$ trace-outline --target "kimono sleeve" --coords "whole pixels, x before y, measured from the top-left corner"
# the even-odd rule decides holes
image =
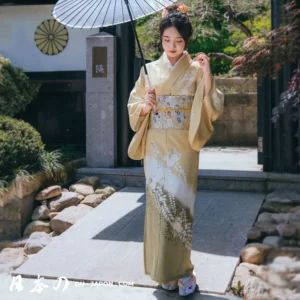
[[[128,107],[129,119],[130,126],[133,131],[136,132],[140,127],[142,122],[145,118],[145,116],[141,116],[140,113],[142,109],[143,105],[145,101],[145,97],[147,90],[145,86],[145,78],[143,66],[140,71],[140,75],[137,81],[136,82],[134,87],[129,96],[127,107]]]
[[[202,69],[197,78],[197,86],[192,107],[191,114],[191,118],[189,132],[189,142],[191,146],[194,150],[199,151],[211,137],[213,132],[214,128],[212,123],[223,113],[224,107],[224,95],[221,91],[216,88],[216,83],[215,78],[212,74],[211,88],[208,94],[204,98],[204,79]]]

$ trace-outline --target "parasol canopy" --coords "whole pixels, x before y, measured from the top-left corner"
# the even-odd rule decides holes
[[[52,14],[57,21],[67,26],[75,28],[100,28],[123,23],[138,19],[156,12],[177,1],[171,0],[98,0],[59,0],[54,7]],[[127,6],[127,2],[130,9],[132,17],[130,15]]]
[[[148,80],[151,89],[151,86],[142,50],[138,38],[133,21],[156,12],[176,2],[176,0],[59,0],[54,7],[52,13],[53,18],[65,25],[70,27],[83,29],[100,28],[125,23],[131,21],[132,26],[139,49],[146,76]]]

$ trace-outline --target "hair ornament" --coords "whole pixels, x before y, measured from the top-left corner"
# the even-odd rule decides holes
[[[162,18],[166,17],[166,15],[172,11],[176,10],[180,12],[189,16],[187,13],[188,11],[188,7],[185,5],[180,3],[178,4],[174,4],[167,7],[163,9],[162,14]]]

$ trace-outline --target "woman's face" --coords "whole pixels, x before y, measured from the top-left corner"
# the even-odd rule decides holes
[[[162,37],[162,46],[167,55],[168,56],[174,58],[178,56],[181,56],[183,51],[184,51],[185,46],[185,42],[183,38],[181,37],[179,33],[175,27],[169,27],[164,30]]]

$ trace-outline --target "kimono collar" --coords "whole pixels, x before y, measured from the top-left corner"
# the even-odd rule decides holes
[[[162,68],[161,72],[167,74],[169,74],[176,70],[176,72],[181,70],[183,67],[184,69],[187,64],[189,65],[193,63],[193,61],[191,57],[187,51],[184,51],[183,55],[182,56],[176,63],[174,66],[170,67],[168,62],[167,57],[165,59],[165,52],[161,55],[159,59],[155,61],[155,64],[161,66]]]
[[[155,73],[153,72],[152,84],[155,86],[157,93],[167,95],[171,93],[172,87],[176,82],[192,64],[194,62],[186,51],[173,67],[171,70],[168,65],[164,58],[164,54],[162,54],[160,58],[154,62]]]
[[[166,52],[164,50],[162,57],[163,55],[163,59],[164,61],[172,71],[178,63],[189,53],[185,50],[184,50],[182,55],[178,61],[173,65],[172,65],[167,56]]]

